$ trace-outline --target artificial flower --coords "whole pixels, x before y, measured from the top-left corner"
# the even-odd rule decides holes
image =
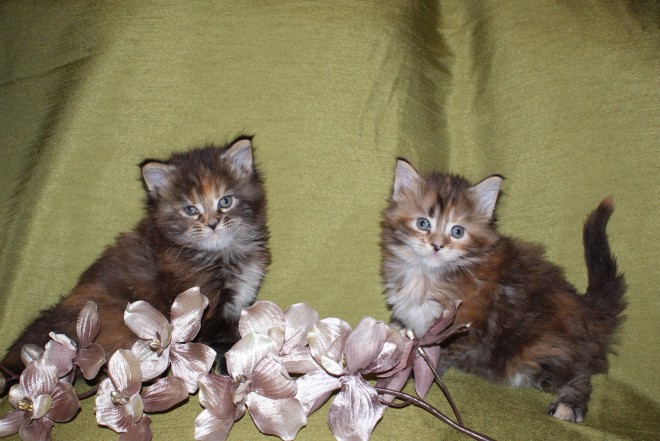
[[[432,324],[422,338],[417,339],[411,331],[405,333],[412,344],[412,349],[407,357],[402,360],[402,365],[389,375],[384,375],[376,381],[378,387],[400,391],[413,373],[415,391],[420,398],[424,399],[435,379],[435,374],[429,365],[435,367],[438,363],[441,354],[440,343],[453,334],[467,327],[469,325],[452,325],[458,308],[461,302],[457,301],[451,309],[444,310],[441,314]],[[390,395],[384,395],[384,400],[391,401],[395,398]],[[429,364],[420,353],[423,349],[429,360]]]
[[[278,344],[269,336],[251,331],[241,339],[226,354],[228,372],[236,386],[231,386],[232,403],[240,410],[240,406],[245,405],[257,427],[263,433],[275,435],[284,440],[293,440],[297,433],[307,422],[306,415],[300,403],[295,397],[297,389],[294,381],[283,366],[281,359],[278,355]]]
[[[221,376],[212,373],[208,373],[199,377],[199,402],[206,409],[195,419],[195,434],[194,439],[198,441],[221,441],[226,439],[235,421],[241,418],[245,412],[245,405],[242,401],[238,403],[234,403],[234,397],[238,384],[230,377],[225,375]]]
[[[205,344],[191,342],[200,330],[203,311],[208,305],[208,299],[200,291],[197,286],[178,295],[171,308],[171,323],[158,311],[146,301],[137,301],[128,305],[124,314],[125,323],[140,339],[134,343],[132,350],[139,358],[144,380],[150,380],[162,374],[171,363],[173,375],[183,379],[189,393],[194,393],[198,386],[197,380],[200,375],[209,372],[216,356],[216,352]]]
[[[80,408],[80,404],[71,384],[59,380],[57,367],[47,360],[41,359],[28,364],[20,377],[19,383],[14,385],[9,391],[8,400],[15,409],[0,419],[0,437],[8,436],[18,432],[23,441],[49,440],[53,422],[65,422],[71,420],[76,414]]]
[[[92,342],[101,330],[96,302],[88,301],[80,312],[76,326],[78,344],[64,334],[49,333],[51,339],[46,345],[43,357],[57,366],[59,376],[63,377],[72,370],[73,365],[78,365],[84,377],[89,380],[93,379],[105,362],[105,352],[102,346]]]
[[[139,360],[130,350],[117,350],[108,362],[108,378],[102,381],[99,387],[95,402],[96,419],[98,424],[108,427],[116,432],[120,433],[119,441],[142,441],[151,439],[150,419],[143,413],[164,411],[179,403],[188,397],[187,387],[183,379],[176,377],[169,377],[161,379],[141,392],[142,378]]]
[[[330,408],[328,416],[328,424],[337,440],[368,440],[373,429],[382,416],[386,406],[380,402],[377,391],[362,376],[370,374],[384,374],[396,369],[401,365],[401,360],[408,356],[412,346],[395,331],[387,327],[383,322],[368,317],[363,319],[352,332],[347,322],[333,318],[321,320],[309,333],[308,339],[312,355],[317,362],[327,373],[316,371],[303,376],[298,381],[298,387],[305,390],[296,395],[305,410],[311,413],[319,407],[332,391],[341,388]]]
[[[29,365],[31,362],[36,361],[42,358],[44,353],[44,348],[41,347],[35,344],[30,343],[22,346],[21,349],[21,360],[25,366]]]
[[[318,313],[306,304],[302,303],[291,305],[284,312],[274,303],[267,301],[257,301],[253,306],[243,309],[239,323],[239,332],[242,337],[252,332],[260,333],[269,336],[275,341],[283,364],[289,373],[302,374],[318,369],[318,365],[313,360],[307,342],[307,334],[315,325],[319,318]]]

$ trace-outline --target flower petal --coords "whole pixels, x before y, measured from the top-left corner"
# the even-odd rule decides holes
[[[32,398],[36,397],[40,395],[50,393],[59,380],[57,367],[46,360],[41,359],[29,364],[24,370],[20,377],[20,384],[26,396]]]
[[[80,408],[80,403],[73,387],[70,383],[60,382],[55,386],[51,394],[52,398],[52,405],[47,415],[47,417],[56,422],[66,422],[72,419],[77,413]]]
[[[128,304],[124,313],[124,321],[128,328],[139,337],[146,340],[153,340],[158,338],[158,334],[165,324],[169,323],[165,317],[161,313],[148,303],[144,301],[137,301]]]
[[[146,415],[141,418],[139,422],[132,426],[130,430],[126,432],[120,434],[118,440],[121,441],[151,441],[153,436],[150,426],[151,420]]]
[[[98,314],[97,304],[92,301],[88,301],[79,314],[76,327],[78,342],[81,348],[87,348],[98,334],[100,329],[100,322]]]
[[[363,373],[374,373],[387,376],[393,374],[406,366],[409,356],[413,348],[413,341],[402,335],[398,330],[387,327],[387,336],[381,351],[378,355],[367,368],[360,371]]]
[[[279,360],[277,360],[271,353],[260,361],[254,369],[250,378],[252,381],[252,390],[257,393],[263,396],[275,399],[292,398],[296,393],[296,387],[295,382],[291,379]]]
[[[239,323],[239,333],[243,337],[252,332],[269,335],[269,330],[273,328],[285,329],[285,316],[281,309],[274,302],[260,300],[256,302],[250,307],[243,309]],[[279,349],[282,347],[283,339],[280,341],[276,340]]]
[[[53,401],[53,397],[49,394],[43,394],[33,398],[32,403],[33,410],[32,417],[34,419],[39,419],[43,417],[48,413],[51,408]]]
[[[42,358],[44,353],[44,348],[41,347],[35,344],[24,344],[21,349],[21,359],[24,365],[26,366],[32,362],[38,360]]]
[[[268,354],[277,355],[279,349],[275,341],[266,335],[250,332],[235,344],[225,355],[227,362],[227,368],[231,377],[235,379],[241,375],[249,377],[257,363]]]
[[[370,365],[381,351],[387,336],[387,327],[382,321],[378,321],[370,317],[365,317],[360,322],[349,336],[348,336],[344,350],[346,365],[346,372],[352,374]]]
[[[106,363],[105,352],[102,346],[93,342],[92,344],[79,350],[78,354],[74,360],[74,363],[78,365],[84,377],[88,380],[93,379],[99,373],[100,368]]]
[[[178,295],[173,304],[171,309],[172,337],[173,341],[181,343],[191,341],[198,333],[200,329],[202,315],[209,302],[207,297],[201,294],[199,287],[194,287]]]
[[[8,413],[0,418],[0,437],[4,437],[12,435],[18,432],[22,425],[26,422],[25,417],[25,412],[18,410],[13,410]]]
[[[166,371],[170,363],[171,348],[167,347],[159,356],[158,352],[152,349],[148,340],[136,340],[131,349],[131,350],[136,356],[139,362],[143,381],[150,380],[159,376]]]
[[[234,417],[219,418],[211,414],[208,410],[204,410],[198,416],[195,421],[195,425],[194,440],[199,441],[223,441],[227,438],[234,423]]]
[[[107,426],[114,431],[119,433],[127,431],[134,426],[133,416],[124,405],[117,405],[112,401],[111,394],[115,389],[110,378],[101,381],[95,400],[95,404],[96,420],[99,425]]]
[[[173,375],[182,378],[185,382],[188,392],[192,394],[197,391],[198,385],[197,381],[200,375],[209,372],[216,358],[216,353],[212,348],[200,343],[173,343],[170,349],[170,356]]]
[[[96,409],[96,420],[99,425],[106,426],[118,433],[126,432],[132,428],[134,424],[133,417],[125,406],[117,406],[109,399],[100,400],[97,397],[95,411]]]
[[[420,356],[416,355],[413,366],[415,390],[420,398],[424,399],[430,388],[435,380],[435,376],[426,361]],[[431,346],[423,349],[425,351],[429,358],[433,367],[437,366],[440,355],[440,346]]]
[[[15,384],[11,386],[8,395],[8,400],[13,407],[18,409],[20,401],[26,398],[26,394],[24,390],[20,384]]]
[[[162,379],[145,389],[142,394],[142,398],[145,412],[158,412],[167,410],[188,398],[188,390],[182,378],[171,376]]]
[[[260,395],[256,393],[250,393],[246,400],[246,404],[253,420],[258,429],[263,433],[277,436],[284,440],[293,440],[297,434],[299,430],[307,424],[307,418],[300,403],[295,398],[279,399],[271,399]]]
[[[419,346],[425,346],[440,343],[442,340],[438,340],[438,336],[450,326],[454,320],[457,310],[461,303],[461,301],[457,300],[451,309],[447,309],[443,310],[439,317],[432,323],[424,335],[420,339]]]
[[[297,392],[295,397],[301,404],[306,415],[310,415],[325,403],[334,391],[341,388],[342,384],[340,379],[327,373],[323,369],[318,369],[302,376],[296,379]]]
[[[128,350],[118,350],[113,354],[108,363],[109,375],[117,391],[127,397],[137,394],[140,390],[142,382],[142,377],[140,365],[137,356]]]
[[[345,440],[356,441],[368,440],[375,426],[382,416],[386,407],[380,401],[375,389],[359,375],[344,376],[344,384],[330,407],[328,415],[328,424],[336,438],[341,441]]]
[[[19,435],[22,441],[41,441],[50,440],[50,433],[54,424],[49,420],[45,418],[40,419],[35,419],[24,425],[19,430]]]
[[[336,318],[326,318],[318,322],[309,332],[307,338],[312,356],[316,362],[335,375],[340,375],[343,373],[342,360],[344,346],[348,337],[351,332],[350,326],[343,320]]]
[[[199,402],[204,407],[215,417],[223,419],[228,418],[233,418],[236,410],[236,406],[233,402],[233,396],[236,386],[234,380],[228,376],[220,376],[212,373],[208,373],[200,376],[198,380],[199,388]]]
[[[303,347],[307,345],[307,336],[310,330],[315,326],[319,319],[319,315],[315,310],[305,303],[298,303],[288,307],[284,313],[286,326],[285,329],[285,342],[281,352],[287,354],[292,352],[298,348]]]
[[[307,346],[302,347],[297,347],[287,354],[281,356],[282,363],[286,369],[291,374],[304,374],[319,369],[320,367],[314,360],[311,355],[311,349]]]
[[[57,367],[59,377],[63,377],[73,369],[73,359],[75,358],[77,349],[75,343],[69,338],[63,334],[56,334],[52,332],[50,334],[51,340],[46,344],[43,358],[49,361]]]
[[[411,374],[413,368],[411,363],[411,365],[395,373],[394,375],[387,377],[378,378],[376,385],[378,387],[392,390],[399,391],[404,387],[408,380]],[[385,394],[381,397],[386,401],[391,402],[396,398],[393,395]]]

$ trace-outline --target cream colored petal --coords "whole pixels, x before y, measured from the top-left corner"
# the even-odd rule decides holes
[[[207,297],[201,294],[199,287],[194,287],[178,295],[173,304],[171,310],[172,336],[172,340],[179,343],[189,342],[193,340],[199,332],[201,325],[201,320],[203,313],[209,302]]]

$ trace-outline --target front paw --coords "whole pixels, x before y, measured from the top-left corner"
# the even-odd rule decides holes
[[[583,421],[585,413],[585,409],[578,406],[574,406],[566,403],[560,402],[554,402],[547,408],[547,413],[560,420],[579,423]]]

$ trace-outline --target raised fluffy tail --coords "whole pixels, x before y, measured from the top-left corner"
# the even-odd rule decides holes
[[[623,320],[621,314],[627,305],[623,298],[626,288],[624,276],[618,272],[616,261],[611,253],[606,232],[606,227],[613,210],[613,200],[609,197],[601,202],[597,208],[588,217],[585,223],[583,233],[583,240],[585,252],[585,259],[588,272],[588,287],[586,292],[585,299],[593,315],[591,322],[596,335],[600,335],[606,348],[610,346],[610,335]]]

